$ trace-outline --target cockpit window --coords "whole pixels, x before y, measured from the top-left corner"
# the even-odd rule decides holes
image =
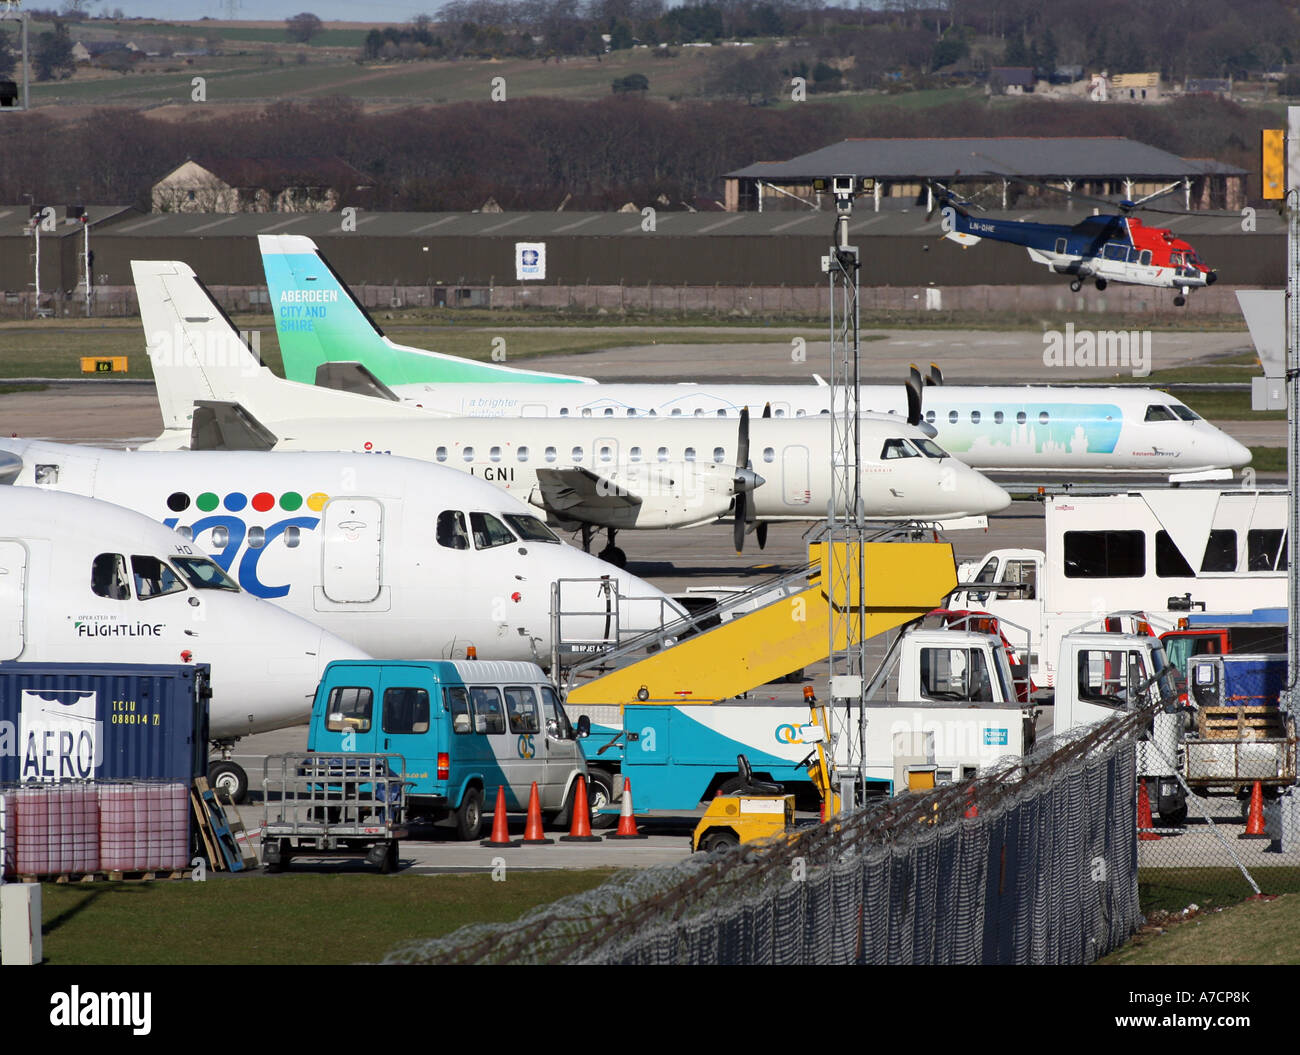
[[[1170,408],[1177,417],[1186,421],[1192,421],[1201,420],[1201,416],[1187,406],[1180,404],[1173,404]]]
[[[940,459],[948,457],[948,452],[932,440],[928,438],[916,438],[910,441],[923,452],[927,457]]]
[[[92,563],[92,592],[97,596],[118,600],[130,599],[131,595],[125,560],[123,555],[105,553],[97,556]]]
[[[1144,420],[1147,422],[1160,422],[1177,420],[1173,412],[1170,407],[1164,405],[1152,404],[1146,408]]]
[[[238,592],[240,588],[235,581],[210,559],[202,558],[177,556],[172,558],[172,562],[194,589],[217,589]]]
[[[510,544],[516,541],[515,536],[495,517],[490,514],[481,512],[471,512],[470,517],[471,529],[476,549],[488,549]]]
[[[439,545],[448,548],[458,550],[465,550],[470,548],[469,537],[465,522],[464,514],[459,511],[448,510],[439,514],[436,527],[436,539]]]
[[[523,541],[533,541],[559,544],[560,540],[548,527],[537,518],[531,516],[518,514],[506,514],[505,519],[508,524],[519,536]]]
[[[144,600],[186,590],[185,585],[177,574],[165,561],[152,556],[132,555],[131,565],[137,599]]]
[[[920,457],[918,453],[907,441],[897,438],[893,438],[885,440],[881,454],[882,460]]]

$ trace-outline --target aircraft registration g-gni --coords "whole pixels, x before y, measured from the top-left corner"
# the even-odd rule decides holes
[[[826,415],[832,410],[832,388],[824,384],[774,385],[715,384],[596,384],[588,378],[520,370],[399,345],[387,338],[309,238],[295,235],[263,235],[258,237],[287,378],[305,383],[324,383],[396,398],[437,413],[491,417],[736,416],[747,406],[754,415],[768,407],[775,418]],[[1250,463],[1250,451],[1167,393],[1138,386],[961,386],[944,384],[934,369],[921,395],[925,423],[933,426],[938,444],[981,471],[1199,473],[1236,468]],[[907,389],[900,385],[863,385],[859,405],[867,411],[901,417],[912,416]]]
[[[1215,283],[1218,274],[1201,261],[1191,245],[1166,228],[1150,227],[1128,212],[1139,203],[1121,202],[1122,214],[1091,215],[1072,225],[1018,221],[973,216],[964,205],[949,195],[940,212],[945,237],[967,248],[986,238],[1024,247],[1033,261],[1060,275],[1071,276],[1070,289],[1078,293],[1084,281],[1092,278],[1098,290],[1104,290],[1110,281],[1177,290],[1174,305],[1183,307],[1190,292]]]
[[[336,659],[368,659],[368,653],[312,623],[247,593],[194,543],[142,514],[84,496],[0,485],[0,660],[29,662],[206,663],[212,666],[209,739],[223,749],[242,736],[304,723],[325,666]],[[27,469],[13,456],[0,456],[0,479],[15,479]],[[224,785],[225,767],[218,762],[209,770],[213,780]]]
[[[608,559],[618,564],[624,555],[612,544],[617,530],[673,528],[711,523],[734,512],[738,544],[747,528],[768,521],[823,519],[830,499],[830,428],[820,419],[735,419],[444,418],[413,407],[353,393],[284,381],[261,365],[188,266],[181,262],[134,262],[132,266],[166,431],[157,446],[203,449],[347,450],[418,457],[482,477],[546,512],[552,523],[609,531]],[[1005,491],[942,450],[917,429],[901,421],[862,420],[863,502],[869,518],[931,521],[981,515],[1004,508],[1011,501]]]
[[[2,440],[0,454],[13,486],[0,488],[0,500],[91,505],[88,498],[110,498],[132,522],[151,519],[145,536],[168,542],[178,576],[162,567],[168,590],[142,592],[142,570],[135,571],[137,605],[125,584],[122,599],[98,602],[121,616],[82,615],[74,640],[102,642],[116,660],[137,655],[116,650],[118,637],[136,643],[123,620],[155,619],[139,624],[156,662],[177,662],[184,648],[213,667],[212,739],[228,754],[236,735],[306,720],[315,681],[327,659],[376,657],[384,659],[465,658],[471,646],[481,660],[526,660],[550,665],[552,587],[556,582],[565,640],[592,643],[659,629],[683,611],[656,587],[556,539],[530,508],[480,480],[420,461],[323,453],[205,452],[127,452],[36,441]],[[296,636],[310,639],[303,648],[320,653],[323,639],[343,649],[305,667],[294,656]],[[196,623],[191,597],[207,599],[233,615]],[[242,797],[247,778],[233,770],[214,775],[214,782]],[[122,567],[159,563],[153,555],[120,544]],[[261,708],[274,706],[274,725],[264,725]],[[217,634],[236,635],[238,650]],[[109,544],[97,533],[97,553]]]

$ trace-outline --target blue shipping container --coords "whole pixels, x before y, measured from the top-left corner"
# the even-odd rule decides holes
[[[207,664],[182,665],[4,663],[0,665],[0,784],[44,783],[71,780],[148,780],[179,781],[187,784],[207,770],[209,668]]]

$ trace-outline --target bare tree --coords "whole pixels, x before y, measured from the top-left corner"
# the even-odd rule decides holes
[[[286,20],[286,28],[289,39],[299,43],[306,43],[323,29],[322,21],[315,14],[308,12],[302,12]]]

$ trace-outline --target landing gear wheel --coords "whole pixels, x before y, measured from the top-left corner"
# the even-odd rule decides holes
[[[591,825],[593,829],[609,829],[619,821],[615,815],[597,812],[612,805],[614,798],[612,777],[603,770],[591,770],[588,777],[588,797],[591,814]]]
[[[244,803],[248,789],[248,777],[242,767],[232,762],[225,760],[213,762],[209,765],[207,779],[210,786],[217,795],[219,801],[240,804]]]
[[[1186,298],[1181,295],[1176,295],[1173,301],[1174,305],[1180,307],[1184,306],[1186,303]]]
[[[623,550],[615,546],[608,546],[597,555],[600,559],[620,569],[626,568],[627,558]]]
[[[725,852],[734,847],[739,845],[739,839],[735,832],[714,830],[707,833],[700,841],[700,847],[701,851],[712,854]]]
[[[1097,278],[1095,281],[1095,286],[1098,291],[1104,291],[1107,287],[1108,283],[1106,279],[1102,278]]]
[[[1082,282],[1076,279],[1070,282],[1070,291],[1077,293],[1082,289]]]
[[[478,787],[470,787],[465,793],[460,806],[455,812],[456,829],[458,838],[464,841],[474,841],[480,838],[483,826],[482,795]]]

